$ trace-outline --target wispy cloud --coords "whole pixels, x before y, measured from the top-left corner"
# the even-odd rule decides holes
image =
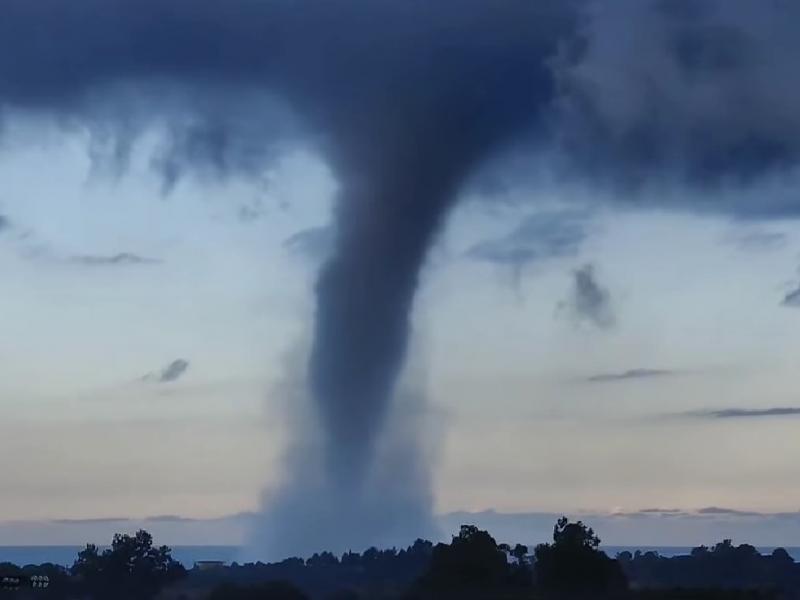
[[[187,523],[195,522],[199,520],[195,518],[176,515],[157,515],[146,518],[148,521],[155,522]]]
[[[675,371],[660,369],[637,368],[621,372],[615,373],[606,373],[594,375],[586,378],[586,381],[594,383],[612,382],[634,380],[645,379],[675,375]]]
[[[518,268],[533,262],[577,255],[588,234],[587,228],[589,217],[588,212],[570,211],[556,211],[539,213],[529,216],[507,235],[494,239],[485,240],[474,245],[466,251],[466,256],[472,260],[510,266]]]
[[[43,522],[65,525],[119,524],[123,525],[127,523],[206,523],[218,521],[241,521],[253,519],[258,515],[246,511],[215,517],[201,518],[177,515],[160,515],[148,516],[141,518],[129,516],[88,518],[73,518],[51,519]]]
[[[765,519],[796,519],[800,517],[800,512],[765,512],[716,506],[709,506],[696,509],[666,508],[648,508],[630,511],[626,510],[614,511],[610,516],[632,518],[638,517],[642,518],[665,517],[695,519],[732,519],[754,517]]]
[[[69,262],[89,266],[119,266],[142,265],[150,265],[162,263],[161,259],[150,258],[127,252],[120,252],[120,253],[109,255],[77,255],[69,258]]]
[[[174,382],[183,377],[189,368],[191,362],[180,358],[173,361],[157,372],[150,373],[140,378],[145,381],[160,383],[169,383]]]
[[[790,307],[800,307],[800,285],[797,288],[787,293],[784,297],[781,303],[783,306]]]
[[[642,520],[649,519],[670,519],[685,518],[690,516],[694,513],[681,509],[675,508],[646,508],[638,510],[629,510],[619,509],[611,512],[609,517],[614,518],[638,519]]]
[[[78,254],[70,255],[59,252],[48,243],[38,239],[34,231],[21,229],[6,216],[0,213],[0,234],[13,233],[12,238],[19,246],[22,256],[31,260],[41,260],[56,263],[66,263],[90,267],[105,267],[145,265],[153,265],[163,263],[161,259],[144,256],[130,252],[119,252],[111,254]]]
[[[102,524],[122,522],[130,520],[128,517],[98,517],[96,518],[60,519],[54,519],[48,522],[65,525],[73,525]]]
[[[323,259],[330,254],[334,244],[334,230],[330,227],[324,226],[305,229],[297,232],[285,240],[283,244],[285,249],[292,255],[307,259],[318,261]]]
[[[254,198],[239,205],[237,212],[238,219],[244,223],[251,223],[263,217],[266,211],[262,201],[258,198]]]
[[[720,419],[753,418],[787,416],[796,416],[800,415],[800,408],[796,407],[773,407],[771,408],[747,409],[735,408],[712,410],[694,411],[687,413],[690,416],[705,418]]]
[[[764,516],[763,513],[752,511],[746,511],[720,507],[712,506],[699,509],[696,514],[703,515],[737,516]]]
[[[744,231],[735,233],[728,236],[725,241],[736,246],[739,249],[743,251],[767,251],[776,250],[782,248],[787,244],[788,236],[784,233],[772,231],[758,230],[753,231]]]
[[[616,322],[616,317],[613,310],[610,292],[599,283],[594,266],[588,263],[573,272],[573,279],[569,298],[559,304],[559,310],[566,310],[576,322],[587,322],[601,329],[608,329],[614,326]]]

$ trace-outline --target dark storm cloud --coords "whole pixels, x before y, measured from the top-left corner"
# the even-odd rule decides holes
[[[176,381],[185,375],[189,368],[190,362],[184,359],[176,359],[167,365],[158,372],[146,374],[141,380],[159,383],[171,383]]]
[[[331,252],[334,247],[335,233],[331,227],[324,226],[305,229],[297,232],[284,241],[284,248],[292,255],[316,261],[326,258]]]
[[[145,257],[130,253],[124,252],[111,255],[80,255],[69,258],[70,262],[87,266],[115,266],[146,265],[159,264],[161,260]]]
[[[569,298],[559,304],[559,309],[567,311],[576,322],[587,322],[601,329],[608,329],[614,326],[616,321],[613,309],[610,292],[598,282],[594,266],[587,264],[573,272],[573,279]]]
[[[258,172],[289,143],[309,143],[328,163],[338,181],[334,247],[319,275],[308,384],[323,427],[319,442],[328,489],[315,494],[321,504],[314,515],[295,514],[290,521],[317,521],[340,544],[365,541],[341,525],[366,506],[378,516],[384,500],[365,487],[408,348],[411,312],[422,265],[462,187],[486,162],[514,149],[537,150],[560,157],[573,181],[623,183],[631,192],[620,197],[634,199],[637,186],[681,182],[727,189],[796,167],[800,145],[800,85],[797,78],[799,3],[785,0],[619,0],[615,2],[509,0],[499,3],[482,0],[269,0],[80,0],[5,0],[0,23],[0,110],[51,113],[67,124],[77,121],[91,130],[95,152],[123,165],[138,134],[153,122],[166,132],[166,140],[152,161],[170,188],[188,167],[222,175]],[[767,195],[677,194],[665,196],[670,206],[723,210],[743,215],[798,213],[797,195]],[[588,319],[602,324],[603,292],[590,273],[575,280]],[[280,540],[282,552],[303,552],[308,540]],[[376,519],[372,544],[389,518]]]
[[[683,176],[696,183],[749,181],[770,169],[784,170],[796,166],[800,146],[799,85],[794,75],[799,50],[793,25],[800,19],[800,5],[787,0],[658,0],[506,2],[501,10],[476,0],[425,2],[308,1],[300,5],[287,1],[236,0],[222,4],[208,0],[140,0],[64,2],[11,0],[5,3],[0,35],[0,103],[10,106],[47,109],[93,121],[97,138],[124,159],[131,138],[150,113],[167,126],[172,136],[157,164],[173,175],[196,163],[220,170],[260,169],[286,131],[275,117],[279,97],[290,103],[315,141],[340,158],[342,142],[374,127],[373,145],[422,115],[444,110],[477,108],[469,124],[496,127],[504,117],[524,123],[545,104],[548,109],[548,140],[560,149],[576,174],[637,183]],[[554,52],[554,37],[559,38],[559,59],[548,62],[547,73],[557,85],[538,78],[541,94],[526,106],[530,112],[485,110],[497,104],[473,94],[500,83],[503,102],[523,104],[526,81],[513,77],[522,61],[530,62],[533,75]],[[797,198],[763,198],[745,206],[732,206],[720,195],[719,207],[751,214],[797,212]],[[512,59],[491,67],[504,46]]]
[[[203,165],[221,173],[260,170],[286,137],[298,133],[286,120],[286,104],[304,120],[302,125],[339,171],[356,157],[379,162],[390,158],[388,139],[397,142],[413,133],[407,126],[440,111],[444,120],[427,123],[434,131],[465,122],[489,144],[511,119],[522,132],[552,94],[552,77],[542,63],[554,51],[556,39],[571,16],[573,2],[508,2],[501,12],[478,0],[374,3],[363,0],[308,1],[300,5],[290,1],[235,0],[224,5],[210,0],[124,0],[113,3],[97,0],[66,4],[56,0],[29,3],[13,0],[4,4],[4,18],[0,28],[0,103],[13,107],[49,109],[92,123],[99,153],[106,149],[124,162],[133,138],[151,116],[166,126],[170,139],[154,162],[171,184],[186,166]],[[450,140],[437,138],[435,143],[420,147],[430,156],[441,152]]]
[[[587,213],[572,211],[561,211],[534,214],[526,218],[510,233],[500,238],[482,241],[471,247],[466,254],[471,259],[519,268],[529,263],[549,259],[576,256],[588,234],[587,228],[589,216]]]
[[[675,374],[674,371],[659,369],[654,369],[638,368],[616,373],[608,373],[595,375],[587,378],[586,381],[596,383],[624,381],[645,379],[669,376]]]
[[[571,52],[565,52],[559,69],[561,124],[560,140],[571,161],[577,160],[583,174],[633,185],[644,183],[664,183],[676,177],[704,186],[716,183],[727,187],[748,183],[768,171],[783,172],[796,167],[800,151],[800,114],[794,109],[800,101],[800,83],[795,76],[800,54],[795,24],[800,18],[800,4],[791,1],[715,0],[622,0],[608,3],[595,2]],[[720,193],[703,201],[747,215],[797,213],[800,204],[795,194],[779,198],[767,196],[748,198],[746,206]]]
[[[741,409],[737,408],[702,411],[695,411],[688,413],[691,416],[716,419],[729,419],[752,418],[794,416],[800,415],[800,408],[790,407],[772,407],[774,408],[754,409]]]

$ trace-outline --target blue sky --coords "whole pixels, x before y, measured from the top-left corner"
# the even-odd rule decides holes
[[[665,506],[692,511],[712,506],[767,513],[799,510],[797,414],[728,415],[714,411],[800,407],[795,390],[800,311],[790,300],[800,281],[800,238],[792,220],[736,220],[690,213],[622,209],[610,201],[587,211],[587,189],[521,185],[492,193],[466,192],[426,265],[414,316],[414,356],[402,381],[430,395],[425,421],[436,434],[432,450],[437,512],[467,511],[620,513]],[[91,160],[88,134],[20,119],[4,135],[0,149],[0,212],[8,224],[0,232],[3,332],[0,338],[0,469],[4,474],[0,522],[174,514],[202,519],[256,510],[262,490],[279,485],[289,419],[299,417],[287,407],[286,382],[308,346],[314,274],[325,252],[324,241],[305,252],[285,242],[297,233],[328,225],[336,180],[313,154],[292,150],[254,179],[224,180],[189,176],[168,193],[148,166],[157,129],[140,141],[130,169],[119,175]],[[576,272],[590,264],[597,305],[611,318],[598,320],[576,292]],[[186,369],[162,378],[165,369],[180,358]],[[541,231],[562,232],[543,245]]]

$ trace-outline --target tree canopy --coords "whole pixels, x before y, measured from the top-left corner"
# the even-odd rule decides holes
[[[127,534],[116,534],[112,541],[111,547],[100,552],[97,546],[89,544],[79,553],[71,572],[79,579],[81,587],[92,598],[110,598],[148,600],[155,597],[162,588],[186,575],[184,567],[171,556],[171,550],[166,546],[154,547],[152,536],[146,531],[140,530],[132,536]]]
[[[624,589],[627,585],[626,579],[618,563],[599,550],[600,540],[591,528],[579,521],[572,523],[565,517],[561,517],[554,527],[552,544],[539,544],[535,550],[535,578],[538,586],[546,590],[568,592],[587,590],[602,592]]]

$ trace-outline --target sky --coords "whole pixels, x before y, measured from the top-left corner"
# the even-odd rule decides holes
[[[147,523],[178,539],[240,540],[272,557],[412,539],[471,516],[504,528],[538,527],[561,512],[593,519],[608,543],[695,543],[699,535],[738,531],[753,543],[780,544],[800,528],[795,355],[800,337],[800,157],[798,3],[782,0],[511,0],[498,8],[481,0],[381,2],[362,0],[169,0],[81,1],[10,2],[0,23],[0,468],[0,530],[6,543],[75,539],[118,524]]]
[[[426,267],[414,317],[416,356],[404,378],[430,392],[436,512],[476,511],[615,514],[657,508],[679,508],[689,512],[712,506],[765,513],[798,511],[797,414],[759,414],[777,408],[797,408],[794,359],[800,337],[800,309],[784,301],[799,284],[800,242],[794,220],[747,221],[677,212],[585,208],[580,192],[522,188],[505,190],[505,203],[488,202],[476,191],[452,216]],[[325,236],[336,182],[320,158],[301,152],[287,155],[255,182],[223,182],[189,178],[166,195],[147,164],[147,139],[124,175],[104,172],[91,162],[85,133],[24,122],[4,137],[0,151],[1,211],[7,224],[0,235],[0,261],[4,275],[0,359],[0,467],[4,473],[1,520],[23,522],[172,515],[203,519],[256,510],[262,488],[278,484],[287,436],[286,371],[308,342],[314,274],[326,252]],[[600,293],[582,307],[577,281],[586,272]],[[538,229],[563,232],[544,244]]]

